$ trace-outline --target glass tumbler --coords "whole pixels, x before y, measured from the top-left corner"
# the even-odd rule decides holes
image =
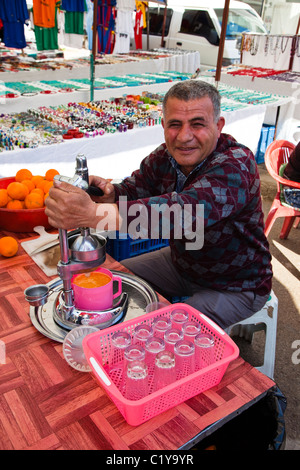
[[[176,375],[177,379],[183,378],[195,372],[195,347],[193,343],[189,341],[185,340],[180,340],[175,344],[174,351],[176,363]]]
[[[173,352],[164,350],[158,353],[155,358],[155,364],[153,376],[153,391],[156,391],[176,381],[176,377],[175,360],[175,356]]]
[[[199,370],[213,363],[215,359],[214,358],[214,353],[215,345],[214,338],[212,335],[205,333],[201,333],[196,336],[194,341],[195,347],[195,362],[196,370]]]
[[[123,393],[124,391],[125,382],[126,376],[126,371],[129,363],[133,362],[134,361],[145,361],[145,350],[142,346],[138,345],[132,345],[131,343],[131,345],[127,347],[124,351],[123,370],[121,385],[121,389]]]
[[[120,362],[122,364],[123,363],[124,355],[124,351],[131,343],[131,335],[124,331],[120,331],[122,332],[117,332],[113,334],[111,338],[112,354],[111,364],[109,368],[109,372],[111,372],[116,369],[121,367],[120,366]]]
[[[139,400],[145,397],[149,393],[148,378],[148,369],[146,363],[142,361],[133,361],[128,364],[126,369],[125,388],[125,397],[130,400]]]
[[[172,328],[165,332],[164,339],[165,345],[165,349],[170,351],[174,352],[174,347],[175,345],[178,341],[183,339],[183,332],[178,329]]]
[[[171,316],[172,328],[176,328],[180,330],[181,330],[184,323],[189,320],[189,316],[187,310],[186,310],[183,308],[176,308],[171,312]]]
[[[162,338],[156,337],[155,336],[148,339],[145,344],[145,353],[146,351],[145,361],[148,367],[149,374],[153,371],[155,359],[156,355],[160,352],[164,350],[165,346],[164,340]]]
[[[157,337],[164,338],[164,334],[167,330],[171,328],[172,324],[170,319],[166,317],[157,317],[153,322],[152,327],[154,331],[154,335]]]
[[[144,347],[146,341],[155,334],[154,333],[152,327],[146,324],[139,324],[141,325],[136,326],[133,332],[133,343],[135,344],[139,344]]]
[[[184,339],[189,341],[194,342],[195,337],[200,333],[201,333],[201,326],[194,322],[188,321],[183,324],[182,328]]]

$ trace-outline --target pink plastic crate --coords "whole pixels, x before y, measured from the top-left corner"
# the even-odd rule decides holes
[[[124,418],[130,425],[135,426],[140,424],[161,413],[218,384],[221,380],[230,362],[237,358],[240,350],[227,334],[217,325],[203,314],[188,305],[177,303],[104,330],[88,335],[83,341],[84,352],[95,376],[122,414]],[[189,320],[197,322],[201,325],[201,332],[211,334],[215,341],[215,362],[190,375],[175,382],[155,392],[151,392],[151,376],[150,380],[150,394],[145,398],[135,401],[129,400],[123,396],[121,390],[123,366],[122,358],[113,358],[113,350],[110,339],[116,331],[125,331],[132,335],[135,327],[141,323],[145,323],[151,326],[154,319],[160,316],[169,316],[174,309],[180,307],[189,312]],[[114,371],[109,376],[108,369],[114,364]]]

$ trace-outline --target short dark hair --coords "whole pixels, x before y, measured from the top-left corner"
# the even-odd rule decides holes
[[[209,97],[212,103],[214,111],[214,116],[216,123],[220,117],[221,107],[221,97],[216,87],[215,86],[204,81],[198,80],[186,80],[178,82],[169,89],[165,95],[163,101],[163,113],[165,113],[166,106],[168,98],[176,98],[180,100],[187,101],[194,100],[202,98],[206,96]]]

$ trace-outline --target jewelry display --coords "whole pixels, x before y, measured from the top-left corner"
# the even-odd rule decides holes
[[[242,53],[242,64],[246,66],[254,67],[262,69],[262,64],[264,64],[264,69],[285,71],[290,69],[290,60],[295,53],[293,44],[296,36],[288,35],[270,35],[255,33],[251,34],[246,32],[243,36],[241,51]]]

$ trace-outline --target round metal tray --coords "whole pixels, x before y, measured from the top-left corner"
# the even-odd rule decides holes
[[[131,274],[111,270],[112,273],[121,277],[122,281],[123,291],[128,295],[128,301],[121,315],[117,318],[115,322],[109,325],[120,323],[125,320],[130,320],[139,316],[145,314],[146,306],[150,303],[158,300],[158,296],[151,286],[139,277]],[[57,278],[49,282],[47,286],[53,290],[53,294],[49,296],[48,300],[44,305],[37,307],[30,306],[30,318],[32,323],[37,330],[45,336],[51,339],[62,343],[69,330],[65,329],[54,321],[53,309],[57,297],[61,291],[63,283],[61,279]]]

